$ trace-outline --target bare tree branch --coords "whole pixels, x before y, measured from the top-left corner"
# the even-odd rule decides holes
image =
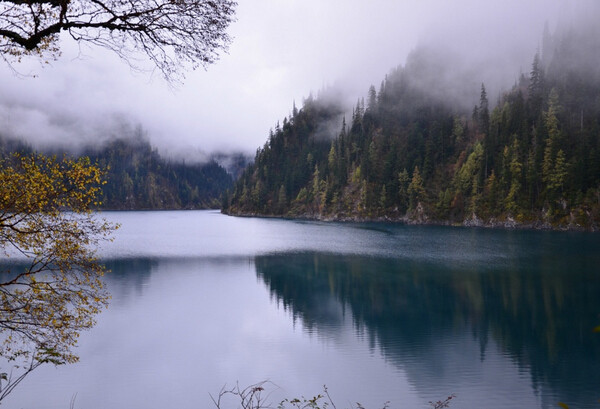
[[[167,80],[177,80],[184,66],[204,67],[216,61],[221,51],[226,51],[231,40],[226,30],[234,20],[236,2],[232,0],[131,0],[127,2],[115,0],[0,0],[0,54],[18,57],[25,54],[37,54],[44,58],[56,58],[59,52],[58,37],[59,32],[66,32],[75,40],[89,43],[110,49],[135,68],[141,68],[135,62],[137,54],[142,54],[156,66]]]

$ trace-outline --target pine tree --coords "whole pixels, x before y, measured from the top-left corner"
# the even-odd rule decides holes
[[[376,112],[377,108],[377,96],[375,88],[373,85],[371,85],[368,92],[368,99],[367,110],[371,112],[372,113]]]
[[[409,203],[409,207],[412,211],[417,207],[418,203],[425,199],[425,189],[423,184],[423,180],[420,174],[418,166],[415,167],[411,181],[408,187]]]
[[[384,82],[383,80],[380,85],[380,89],[378,94],[377,97],[377,106],[380,107],[384,104],[385,87]]]
[[[532,209],[535,203],[537,196],[537,187],[539,178],[538,171],[538,167],[536,159],[535,151],[532,146],[529,151],[527,158],[526,176],[527,188],[527,197]]]
[[[516,216],[520,210],[518,204],[522,185],[521,181],[522,173],[522,164],[519,157],[518,141],[516,137],[510,150],[509,168],[510,174],[510,186],[508,194],[505,200],[507,210]]]
[[[562,194],[564,190],[564,186],[568,173],[566,160],[564,152],[561,148],[557,153],[556,156],[550,179],[549,188],[556,193],[560,192]]]
[[[553,199],[553,195],[556,191],[555,186],[555,179],[554,175],[555,169],[556,152],[558,148],[560,136],[559,123],[557,113],[559,108],[558,103],[558,92],[553,88],[550,93],[547,112],[545,114],[545,126],[548,133],[548,137],[545,142],[544,155],[542,165],[542,178],[550,194],[550,199]]]
[[[534,124],[536,121],[537,117],[542,110],[542,103],[544,98],[545,78],[544,70],[541,62],[539,53],[536,53],[532,65],[532,69],[530,74],[529,93],[529,98]]]
[[[488,214],[493,215],[497,214],[500,210],[498,204],[499,196],[497,179],[494,170],[492,170],[490,175],[487,179],[485,185],[483,194]]]
[[[541,60],[544,66],[548,66],[552,58],[554,50],[553,38],[552,37],[549,30],[548,22],[546,20],[544,27],[542,38],[542,51]]]
[[[487,134],[489,132],[490,118],[488,103],[487,93],[484,84],[482,83],[481,87],[480,102],[478,112],[478,124],[480,132]]]
[[[399,184],[398,193],[398,206],[401,213],[405,213],[408,208],[409,204],[409,198],[408,189],[410,181],[409,175],[406,169],[402,169],[404,170],[398,174],[398,186]]]
[[[283,185],[281,185],[278,194],[278,201],[277,199],[278,204],[278,208],[280,213],[284,212],[287,206],[287,198],[285,188]]]
[[[387,191],[386,186],[384,183],[383,185],[380,192],[379,203],[380,208],[382,211],[386,209],[387,207]]]

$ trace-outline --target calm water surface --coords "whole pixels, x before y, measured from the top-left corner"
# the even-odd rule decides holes
[[[314,396],[326,384],[339,409],[358,402],[373,409],[390,400],[392,408],[426,408],[428,402],[456,394],[451,408],[556,408],[560,400],[575,408],[597,408],[600,397],[600,336],[591,330],[600,323],[600,234],[537,232],[369,224],[342,224],[228,217],[211,211],[179,212],[104,212],[103,217],[123,224],[114,241],[100,251],[112,272],[105,278],[113,297],[109,309],[100,315],[97,326],[83,335],[79,346],[80,364],[40,368],[26,379],[5,402],[6,408],[67,409],[73,397],[77,409],[188,409],[213,407],[209,394],[217,394],[223,385],[247,385],[267,379],[276,384],[270,399],[274,404],[285,397]]]

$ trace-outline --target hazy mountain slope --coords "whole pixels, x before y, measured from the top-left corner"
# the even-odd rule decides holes
[[[470,73],[453,72],[434,50],[418,49],[410,56],[405,65],[390,72],[378,88],[371,87],[366,98],[359,101],[346,122],[342,118],[343,109],[328,95],[308,100],[271,133],[265,146],[257,151],[255,162],[238,181],[224,204],[224,211],[231,214],[254,214],[331,219],[392,219],[416,222],[427,222],[502,225],[526,224],[546,227],[597,228],[600,221],[600,61],[598,28],[592,27],[564,31],[557,35],[544,37],[544,55],[535,54],[529,74],[523,76],[494,104],[489,100],[484,86]]]
[[[130,210],[143,209],[190,209],[219,208],[222,194],[233,185],[233,177],[215,161],[204,163],[187,163],[180,161],[169,161],[160,156],[147,140],[136,138],[127,139],[116,139],[109,143],[100,147],[83,149],[78,156],[89,156],[93,163],[98,163],[106,172],[106,183],[102,188],[101,208]],[[4,157],[12,152],[18,151],[31,154],[34,149],[18,141],[0,137],[0,155]],[[62,153],[46,152],[48,154],[62,155]]]

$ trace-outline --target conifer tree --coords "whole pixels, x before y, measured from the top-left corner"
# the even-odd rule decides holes
[[[398,174],[399,189],[398,190],[398,199],[399,209],[403,214],[408,209],[409,203],[409,196],[408,191],[410,180],[409,175],[406,169],[402,169],[404,170]]]
[[[536,53],[532,64],[532,69],[530,75],[530,82],[528,87],[530,104],[534,123],[537,122],[537,117],[542,110],[542,103],[544,98],[545,78],[544,70],[541,62],[539,53]]]
[[[377,108],[377,96],[375,88],[373,85],[371,85],[368,92],[368,101],[367,110],[368,110],[372,113],[376,112]]]
[[[425,197],[425,189],[423,184],[423,180],[420,174],[418,166],[415,167],[412,178],[408,188],[409,202],[409,206],[412,211],[417,207],[418,203],[422,201]]]
[[[387,207],[387,191],[386,186],[384,183],[383,185],[380,192],[379,203],[381,210],[385,210]]]
[[[478,123],[480,132],[487,134],[489,132],[490,118],[489,110],[489,106],[486,89],[484,84],[482,83],[481,87],[480,102],[478,110]]]
[[[553,199],[556,192],[555,166],[556,154],[558,148],[560,134],[557,113],[559,108],[558,103],[558,93],[554,88],[550,93],[548,104],[548,109],[545,115],[545,125],[548,133],[548,137],[545,142],[544,155],[542,165],[542,176],[550,196],[549,199]]]
[[[281,185],[278,194],[278,208],[280,213],[283,213],[285,209],[287,206],[287,198],[285,190],[285,186]]]

